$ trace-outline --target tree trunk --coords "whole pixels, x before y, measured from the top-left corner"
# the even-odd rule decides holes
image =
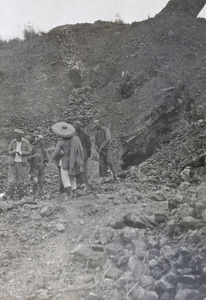
[[[161,12],[166,13],[170,13],[185,14],[195,18],[197,18],[198,15],[205,5],[206,4],[206,0],[170,0],[166,6]]]

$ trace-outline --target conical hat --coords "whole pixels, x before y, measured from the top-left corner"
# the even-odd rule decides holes
[[[55,124],[51,127],[54,133],[60,137],[65,138],[71,137],[73,136],[75,132],[75,128],[71,125],[65,122],[59,122]]]

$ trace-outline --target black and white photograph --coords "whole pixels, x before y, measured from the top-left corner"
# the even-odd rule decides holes
[[[0,0],[0,300],[206,300],[206,0]]]

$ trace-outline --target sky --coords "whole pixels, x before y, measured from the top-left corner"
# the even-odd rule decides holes
[[[93,23],[98,20],[107,21],[115,21],[119,16],[124,23],[131,23],[137,21],[137,22],[148,19],[148,17],[153,17],[163,9],[169,1],[167,0],[0,0],[0,38],[4,40],[8,40],[16,37],[23,38],[23,33],[24,29],[33,28],[37,32],[47,32],[53,28],[61,25],[83,23]],[[206,17],[206,6],[199,15],[201,17]]]

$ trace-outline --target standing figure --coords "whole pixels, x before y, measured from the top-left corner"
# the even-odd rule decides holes
[[[59,186],[59,190],[60,194],[61,194],[65,193],[65,189],[62,182],[61,175],[61,174],[60,157],[61,159],[60,155],[59,157],[57,157],[54,159],[58,169]],[[62,139],[61,137],[60,140]],[[55,146],[56,148],[56,145]]]
[[[90,137],[85,131],[81,122],[80,121],[76,121],[74,124],[74,127],[76,131],[76,134],[79,138],[81,142],[83,148],[84,156],[84,172],[79,174],[81,175],[81,177],[80,179],[82,184],[88,185],[88,165],[88,159],[90,158],[91,154],[91,142]]]
[[[108,174],[108,166],[109,166],[113,174],[114,179],[117,180],[117,177],[115,171],[113,160],[111,145],[111,139],[110,132],[109,128],[101,126],[99,120],[95,120],[94,123],[95,134],[94,138],[95,146],[96,151],[99,153],[99,173],[100,177],[106,177]]]
[[[54,160],[59,163],[62,182],[67,195],[67,198],[71,198],[72,194],[72,191],[75,191],[77,187],[76,182],[76,176],[83,172],[84,172],[84,162],[83,149],[79,137],[75,135],[75,128],[71,125],[67,123],[63,122],[59,122],[52,126],[52,129],[56,135],[62,138],[57,142],[54,155]]]
[[[15,139],[12,140],[9,147],[9,153],[10,157],[9,161],[8,182],[8,189],[6,195],[5,193],[5,198],[8,199],[8,198],[13,199],[15,190],[15,187],[17,187],[17,190],[20,201],[21,200],[25,194],[24,187],[25,189],[26,166],[27,168],[27,158],[31,153],[31,147],[29,142],[27,139],[23,138],[24,134],[23,130],[17,129],[14,130],[15,135]]]
[[[35,199],[37,194],[38,188],[39,186],[39,198],[42,199],[43,193],[43,189],[45,182],[45,170],[46,164],[48,161],[48,157],[46,149],[45,149],[43,136],[38,134],[37,132],[34,132],[33,137],[32,135],[33,141],[32,145],[31,143],[32,148],[31,155],[29,159],[30,167],[30,177],[32,181],[33,185],[32,187],[33,193],[33,198]]]

